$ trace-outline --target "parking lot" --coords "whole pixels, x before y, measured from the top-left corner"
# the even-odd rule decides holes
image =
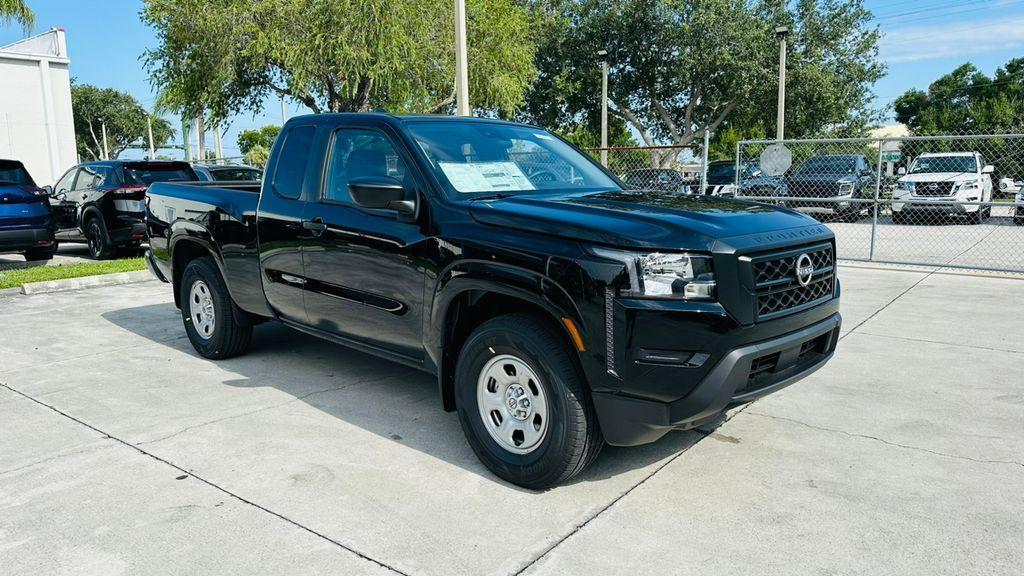
[[[0,572],[12,574],[661,574],[699,572],[710,574],[1019,574],[1024,572],[1024,354],[1021,280],[842,267],[844,332],[835,360],[809,379],[737,412],[715,429],[671,433],[656,444],[638,448],[606,448],[594,466],[570,483],[538,494],[498,481],[479,464],[462,436],[456,415],[441,412],[433,378],[271,324],[260,326],[249,355],[217,364],[201,359],[190,349],[168,287],[158,282],[0,300],[6,337],[0,341]]]

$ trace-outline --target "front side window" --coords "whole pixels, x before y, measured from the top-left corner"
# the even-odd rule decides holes
[[[300,196],[316,130],[315,126],[297,126],[288,131],[278,159],[272,182],[272,186],[275,192],[285,198],[295,199]]]
[[[404,182],[407,172],[405,163],[387,138],[379,132],[365,129],[342,129],[335,133],[331,149],[326,182],[322,198],[328,202],[352,203],[348,188],[349,182],[356,178],[379,176],[391,177]]]
[[[465,195],[530,194],[541,192],[592,192],[620,189],[615,181],[594,164],[591,160],[561,140],[541,129],[523,126],[477,122],[439,122],[421,121],[406,124],[450,196],[461,197]]]
[[[69,192],[72,188],[75,177],[79,170],[77,167],[71,169],[58,181],[54,187],[55,193]]]

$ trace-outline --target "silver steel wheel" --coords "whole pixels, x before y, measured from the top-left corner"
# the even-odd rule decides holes
[[[190,292],[190,314],[195,330],[202,339],[207,340],[212,336],[216,326],[216,315],[212,295],[206,283],[201,280],[196,280],[192,285]]]
[[[531,368],[522,360],[506,353],[490,359],[480,372],[477,389],[477,401],[480,417],[489,434],[503,449],[516,454],[527,454],[536,449],[544,439],[548,426],[549,415],[546,397],[540,380]]]

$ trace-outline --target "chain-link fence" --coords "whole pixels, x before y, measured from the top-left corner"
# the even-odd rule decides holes
[[[737,197],[786,206],[807,213],[827,223],[836,233],[839,255],[844,259],[936,266],[996,270],[1024,274],[1024,201],[1020,195],[1024,176],[1024,134],[988,135],[739,142],[733,168]]]
[[[675,194],[694,194],[704,190],[706,194],[727,195],[732,194],[735,188],[735,179],[732,173],[733,161],[729,160],[708,163],[709,172],[705,175],[703,170],[705,161],[696,145],[683,146],[659,146],[592,148],[585,150],[618,176],[629,187],[663,191]]]

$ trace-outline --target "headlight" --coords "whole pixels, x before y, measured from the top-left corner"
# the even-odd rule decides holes
[[[959,184],[959,190],[970,190],[979,188],[979,183],[976,181],[964,181]]]
[[[630,287],[620,292],[626,297],[669,298],[692,300],[714,300],[716,288],[711,256],[683,253],[636,253],[600,248],[591,248],[595,255],[622,262],[628,270]]]
[[[913,193],[915,189],[915,182],[897,182],[896,185],[895,193],[904,195]]]
[[[840,182],[839,185],[839,195],[844,196],[853,194],[854,189],[854,184],[849,182]]]

